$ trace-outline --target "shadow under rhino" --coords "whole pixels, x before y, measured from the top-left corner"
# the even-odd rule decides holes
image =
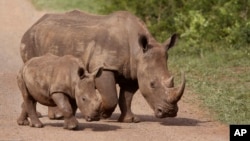
[[[157,122],[161,124],[161,125],[168,126],[199,126],[200,123],[209,122],[211,121],[202,121],[197,119],[189,118],[178,117],[174,118],[163,118],[165,119],[154,118],[153,116],[149,115],[137,115],[141,120],[143,122]],[[111,122],[116,121],[117,117],[119,117],[119,114],[118,113],[114,113],[111,117],[108,122]]]
[[[93,131],[101,132],[110,131],[114,131],[122,128],[120,126],[112,125],[97,123],[91,123],[85,122],[83,123],[78,123],[78,126],[76,130],[74,131],[82,131],[86,129],[91,129]],[[48,122],[43,125],[55,127],[59,127],[63,126],[63,122],[59,121],[60,122],[55,122],[51,123],[50,121],[50,123]]]

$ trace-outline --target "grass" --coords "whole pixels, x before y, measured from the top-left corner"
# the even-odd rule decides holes
[[[181,70],[185,71],[187,80],[187,88],[197,94],[202,100],[205,106],[207,106],[217,119],[228,124],[250,124],[250,51],[249,47],[239,49],[233,48],[222,48],[226,45],[223,45],[217,48],[215,47],[211,50],[198,51],[195,48],[194,52],[188,52],[188,50],[192,50],[192,48],[182,48],[183,43],[180,42],[176,47],[170,50],[169,64],[170,71],[175,75],[179,75],[179,73],[174,70]],[[101,5],[100,0],[96,1],[80,0],[41,0],[31,0],[34,5],[40,10],[67,11],[71,9],[79,9],[94,13],[97,13]],[[201,48],[210,45],[202,44]]]
[[[187,87],[195,93],[197,93],[204,103],[215,115],[217,119],[225,123],[232,124],[250,124],[250,58],[250,50],[246,51],[245,50],[231,49],[223,49],[213,50],[207,51],[202,54],[186,54],[184,55],[179,53],[181,49],[181,44],[174,49],[170,52],[169,63],[169,67],[172,71],[181,69],[185,71],[188,82]]]

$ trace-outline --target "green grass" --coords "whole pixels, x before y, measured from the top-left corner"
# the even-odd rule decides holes
[[[178,74],[179,73],[174,71],[180,69],[185,71],[187,79],[187,88],[192,90],[195,93],[197,93],[207,107],[213,112],[217,119],[223,122],[230,124],[250,124],[250,57],[250,50],[224,49],[213,50],[207,51],[197,55],[180,53],[181,51],[181,44],[169,52],[169,67],[171,71]]]
[[[217,43],[211,50],[200,50],[209,46],[208,44],[201,45],[200,49],[190,47],[182,47],[183,43],[180,42],[178,45],[169,51],[169,67],[171,72],[176,76],[180,75],[179,71],[181,70],[185,71],[187,80],[187,88],[200,96],[203,102],[215,116],[219,120],[225,123],[232,124],[250,124],[250,47],[241,48],[241,50],[233,48],[231,49],[222,44],[219,48]],[[99,13],[98,11],[103,1],[100,3],[101,0],[94,0],[90,2],[87,0],[31,0],[34,5],[40,10],[67,11],[73,9],[79,9],[94,13]]]

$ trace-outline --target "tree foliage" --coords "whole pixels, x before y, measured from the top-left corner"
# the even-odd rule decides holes
[[[226,45],[229,47],[242,48],[248,46],[250,43],[250,22],[249,18],[250,14],[250,0],[178,0],[148,0],[144,1],[132,0],[109,0],[107,4],[107,1],[102,7],[100,13],[108,13],[119,10],[127,10],[133,13],[138,16],[143,20],[144,20],[152,34],[160,41],[164,41],[171,34],[175,32],[179,33],[186,47],[200,48],[202,44],[214,43],[218,43]],[[202,46],[205,48],[209,48],[213,46],[212,45]]]

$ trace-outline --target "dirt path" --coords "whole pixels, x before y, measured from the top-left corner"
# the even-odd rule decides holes
[[[63,120],[48,120],[47,116],[47,108],[39,104],[38,109],[44,115],[41,119],[45,126],[44,128],[39,129],[17,125],[16,119],[19,115],[21,110],[20,106],[22,101],[21,95],[17,87],[16,80],[16,74],[22,63],[19,53],[19,48],[20,40],[23,34],[43,13],[41,12],[37,12],[27,0],[1,0],[0,5],[0,87],[0,141],[10,141],[43,140],[48,141],[59,140],[57,141],[80,140],[103,141],[107,140],[126,141],[132,140],[133,141],[151,141],[155,140],[174,141],[229,141],[228,133],[229,135],[228,127],[217,122],[211,119],[206,112],[202,111],[199,107],[198,101],[194,94],[187,92],[185,94],[179,105],[180,108],[179,115],[175,118],[158,119],[153,116],[153,112],[148,105],[139,92],[135,95],[132,110],[141,118],[142,122],[137,124],[129,123],[120,123],[116,122],[120,112],[118,107],[110,119],[97,122],[85,122],[85,120],[79,118],[80,126],[79,131],[69,131],[62,128],[63,124]],[[76,116],[80,117],[79,111]]]

